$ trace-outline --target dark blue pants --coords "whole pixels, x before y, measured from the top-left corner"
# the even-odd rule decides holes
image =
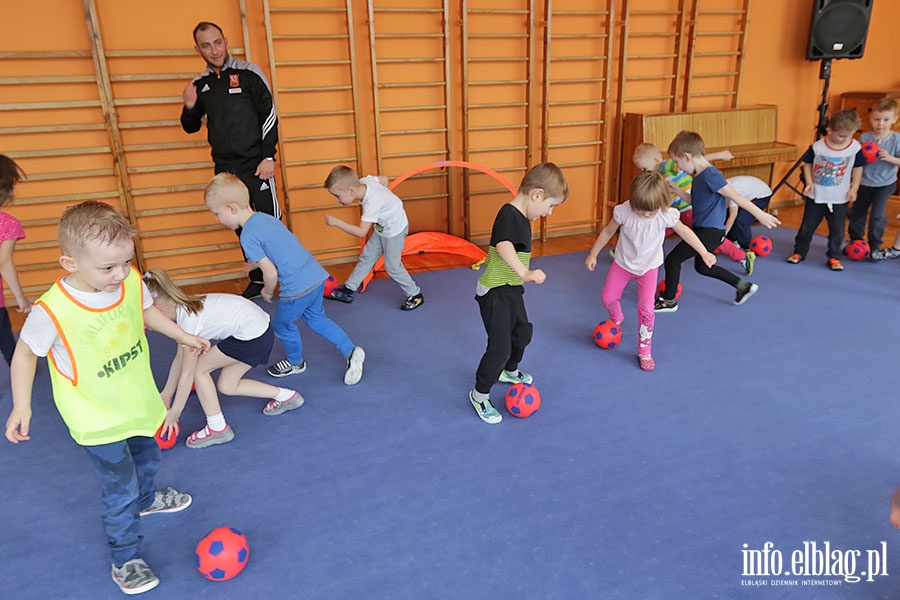
[[[101,517],[114,564],[119,567],[128,561],[139,557],[142,537],[139,532],[140,519],[139,512],[151,505],[155,495],[155,477],[161,462],[161,451],[154,438],[135,436],[122,441],[95,446],[83,446],[96,470],[101,482]]]
[[[726,236],[727,239],[735,241],[745,250],[749,249],[752,238],[751,225],[755,222],[756,218],[750,213],[744,209],[740,208],[737,216]],[[767,208],[771,200],[771,196],[755,199],[751,202],[764,211]]]
[[[896,182],[885,186],[877,187],[859,186],[857,199],[850,209],[848,231],[850,240],[864,240],[866,235],[866,222],[868,216],[868,242],[871,250],[881,249],[885,229],[887,224],[886,209],[889,198],[897,187]]]

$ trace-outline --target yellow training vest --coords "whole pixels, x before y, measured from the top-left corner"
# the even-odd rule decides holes
[[[38,301],[51,318],[65,346],[73,367],[72,380],[59,372],[52,351],[49,355],[50,373],[55,403],[74,440],[80,445],[91,446],[120,441],[133,436],[153,436],[167,413],[161,399],[150,367],[149,350],[144,328],[142,300],[142,281],[139,273],[133,269],[122,285],[122,298],[111,306],[101,309],[93,309],[79,303],[57,281]]]

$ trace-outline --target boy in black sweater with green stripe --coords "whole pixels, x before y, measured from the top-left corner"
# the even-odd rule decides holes
[[[531,221],[551,214],[553,209],[568,197],[568,186],[560,169],[554,163],[539,163],[526,173],[513,200],[501,207],[494,221],[485,269],[476,286],[476,298],[488,337],[487,347],[477,369],[475,388],[468,393],[470,401],[480,418],[486,423],[495,424],[502,421],[502,416],[490,403],[490,390],[495,382],[514,383],[532,383],[532,375],[519,371],[518,365],[532,336],[533,328],[527,317],[523,295],[525,282],[542,283],[547,277],[541,269],[529,269],[531,253]]]

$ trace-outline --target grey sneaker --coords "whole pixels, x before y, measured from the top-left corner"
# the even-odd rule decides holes
[[[158,578],[149,567],[143,559],[135,559],[125,562],[122,567],[116,567],[115,564],[112,565],[111,574],[113,580],[118,586],[122,592],[128,595],[133,595],[142,593],[150,590],[158,586],[160,582]]]
[[[359,382],[362,376],[365,357],[365,352],[361,347],[357,346],[352,351],[348,358],[347,362],[348,366],[345,372],[344,381],[345,385],[354,385]]]
[[[476,412],[483,422],[490,424],[496,424],[502,422],[502,416],[492,405],[488,399],[481,403],[474,398],[474,391],[470,391],[469,396],[470,401]]]
[[[900,258],[900,250],[892,247],[873,250],[870,255],[870,260],[873,262],[878,262],[887,259],[895,259]]]
[[[292,364],[288,359],[284,359],[267,368],[267,373],[273,377],[284,377],[305,372],[307,366],[305,360],[298,364]]]
[[[186,439],[185,443],[188,448],[197,449],[203,448],[214,445],[227,443],[233,440],[235,436],[231,426],[227,424],[225,429],[221,431],[212,431],[208,425],[202,429],[193,433]]]
[[[192,498],[189,494],[180,492],[169,486],[166,491],[156,491],[153,503],[147,508],[140,512],[140,516],[144,516],[159,513],[171,513],[181,511],[189,507],[192,502]]]
[[[275,416],[300,407],[304,404],[304,399],[296,390],[293,395],[288,399],[284,401],[272,400],[267,404],[263,411],[264,414],[270,416]]]
[[[511,374],[505,370],[502,370],[498,380],[499,382],[504,383],[516,384],[517,383],[532,384],[533,378],[531,374],[520,371],[522,370],[518,370],[513,374]]]
[[[748,284],[746,287],[742,286],[738,287],[734,303],[736,305],[741,305],[744,303],[758,291],[759,285],[748,282],[740,282]]]

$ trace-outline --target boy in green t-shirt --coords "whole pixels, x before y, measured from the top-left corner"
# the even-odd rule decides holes
[[[103,202],[90,201],[67,208],[59,222],[60,263],[67,272],[36,302],[21,331],[11,365],[13,407],[6,424],[5,437],[12,443],[29,440],[33,381],[39,356],[48,356],[54,401],[74,440],[85,449],[100,479],[102,492],[101,517],[112,555],[112,579],[125,594],[138,594],[157,587],[159,580],[140,557],[140,516],[149,514],[180,511],[191,505],[191,496],[169,488],[164,492],[155,490],[154,480],[162,458],[154,436],[166,413],[152,374],[144,325],[169,337],[194,351],[205,352],[211,347],[207,340],[188,334],[161,313],[132,263],[136,231],[119,212]]]

